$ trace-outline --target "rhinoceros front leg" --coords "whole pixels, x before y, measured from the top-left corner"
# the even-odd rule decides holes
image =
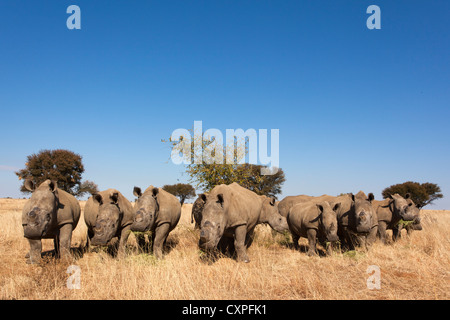
[[[156,228],[154,232],[153,251],[153,253],[157,259],[162,259],[163,257],[163,247],[169,233],[170,227],[168,223],[164,223]]]
[[[34,240],[28,239],[28,240],[30,247],[29,256],[27,262],[29,264],[39,264],[41,261],[42,244],[41,240]]]
[[[352,237],[349,230],[347,226],[343,226],[339,225],[338,230],[338,235],[341,242],[341,250],[346,251],[355,249]]]
[[[379,236],[382,243],[385,244],[386,244],[386,233],[387,225],[385,221],[379,221],[378,223],[378,227],[377,232]]]
[[[367,236],[365,244],[366,244],[366,249],[369,249],[373,244],[376,240],[376,236],[378,232],[378,226],[374,226],[370,231],[368,235]]]
[[[300,250],[300,247],[298,242],[300,238],[300,236],[293,232],[291,232],[294,248],[296,250]]]
[[[237,257],[237,261],[240,262],[246,262],[246,263],[250,262],[250,261],[247,255],[245,242],[247,234],[247,227],[246,225],[242,225],[235,228],[235,241],[234,241]]]
[[[397,225],[393,227],[393,229],[392,240],[395,241],[399,240],[401,237],[401,230],[403,229],[403,225],[401,224],[397,224]]]
[[[312,228],[307,230],[308,244],[308,256],[313,256],[317,254],[316,251],[316,242],[317,230]]]
[[[59,243],[57,255],[58,257],[58,254],[61,259],[67,259],[71,257],[71,253],[70,252],[72,235],[73,229],[73,225],[69,223],[62,226],[59,231]]]
[[[86,236],[86,241],[84,249],[84,252],[90,252],[90,247],[91,239],[93,238],[94,234],[94,232],[88,226]]]
[[[120,238],[118,252],[118,257],[120,258],[125,256],[125,250],[127,241],[131,231],[131,225],[128,225],[121,230]]]

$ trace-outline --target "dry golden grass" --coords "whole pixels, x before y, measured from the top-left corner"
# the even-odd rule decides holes
[[[385,246],[377,242],[368,252],[336,253],[329,257],[309,257],[303,252],[299,252],[289,248],[282,234],[273,238],[268,227],[258,225],[256,238],[248,253],[252,261],[248,264],[238,263],[230,258],[224,257],[211,264],[202,261],[197,247],[198,235],[190,221],[191,205],[184,205],[180,223],[170,235],[168,241],[170,247],[163,261],[155,260],[153,256],[137,252],[134,236],[130,236],[127,256],[122,259],[115,258],[103,251],[85,253],[72,261],[64,262],[50,259],[40,266],[26,265],[24,257],[29,248],[21,227],[21,210],[25,200],[0,199],[0,299],[449,299],[450,244],[448,234],[450,223],[450,211],[422,211],[424,230],[415,232],[409,240],[404,234],[399,242]],[[370,264],[381,268],[381,290],[369,290],[365,284],[369,275],[365,272]],[[81,289],[67,289],[66,282],[69,276],[66,272],[68,264],[78,265],[81,270]],[[86,238],[86,227],[82,218],[73,235],[72,247],[82,247]],[[44,240],[43,251],[53,250],[53,240]],[[304,238],[301,243],[307,243]]]

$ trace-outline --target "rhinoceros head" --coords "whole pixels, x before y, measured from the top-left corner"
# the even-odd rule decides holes
[[[271,227],[273,229],[278,232],[282,233],[289,230],[289,226],[288,226],[286,218],[280,215],[278,208],[278,204],[274,197],[261,196],[263,199],[263,203],[261,211],[260,222],[264,223],[268,223]]]
[[[355,221],[355,231],[358,233],[368,233],[376,222],[375,219],[375,211],[370,203],[374,200],[374,195],[370,192],[367,197],[361,190],[359,193],[355,195],[351,194],[352,202],[353,200],[353,205]]]
[[[121,221],[123,215],[119,206],[119,194],[115,192],[103,197],[101,194],[93,194],[93,200],[98,206],[98,213],[96,222],[94,228],[93,226],[94,235],[91,239],[91,245],[105,245],[115,236],[120,225]]]
[[[404,198],[402,196],[398,194],[390,195],[389,198],[393,200],[391,204],[393,207],[393,213],[401,218],[402,220],[406,221],[410,221],[414,220],[417,215],[418,217],[418,212],[419,210],[411,199],[411,197],[409,193],[407,193]]]
[[[24,212],[22,224],[24,229],[24,237],[31,239],[40,239],[46,235],[50,228],[56,221],[56,215],[59,204],[59,200],[57,186],[57,181],[45,180],[37,189],[35,185],[31,180],[27,179],[24,184],[25,188],[33,193],[29,201],[29,205],[26,207],[28,212]]]
[[[137,231],[142,232],[150,230],[153,226],[155,221],[156,216],[159,210],[159,207],[157,197],[159,190],[158,188],[149,187],[142,195],[141,189],[138,187],[134,187],[133,194],[138,197],[134,207],[134,220],[131,226],[131,231]]]
[[[412,197],[409,197],[405,198],[407,203],[408,203],[409,210],[411,211],[413,216],[414,216],[413,221],[413,222],[410,226],[411,229],[416,230],[422,230],[421,220],[420,213],[420,208],[415,204],[411,198]]]
[[[319,211],[320,219],[321,223],[321,227],[326,235],[327,241],[332,242],[339,240],[337,233],[338,229],[337,212],[340,208],[341,204],[340,203],[336,203],[331,206],[329,202],[325,201],[316,205]]]
[[[206,250],[211,250],[215,248],[222,237],[224,232],[226,223],[225,219],[224,200],[223,194],[211,195],[211,194],[207,196],[203,194],[200,196],[204,202],[204,208],[202,214],[201,228],[199,244],[199,248]]]

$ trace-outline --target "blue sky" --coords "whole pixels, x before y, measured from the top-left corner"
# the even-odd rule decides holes
[[[170,147],[160,141],[179,128],[191,128],[195,120],[203,120],[203,129],[280,129],[280,164],[287,177],[282,196],[298,194],[320,195],[359,191],[372,192],[380,200],[382,188],[405,181],[432,182],[440,185],[445,197],[429,209],[450,209],[450,127],[449,122],[450,80],[450,37],[448,25],[449,1],[363,1],[94,1],[21,1],[3,0],[0,4],[0,197],[20,196],[18,180],[13,171],[24,166],[26,156],[42,149],[66,148],[82,155],[86,170],[83,177],[96,182],[102,190],[114,186],[132,200],[132,186],[161,185],[188,181],[183,168],[169,162]],[[370,30],[366,28],[367,6],[375,4],[381,8],[381,30]],[[75,4],[81,8],[81,30],[67,30],[67,6]]]

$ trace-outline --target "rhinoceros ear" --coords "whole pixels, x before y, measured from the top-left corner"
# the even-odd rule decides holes
[[[139,198],[139,196],[140,198],[142,194],[141,189],[142,188],[138,187],[135,186],[133,190],[133,195]]]
[[[218,201],[221,205],[222,206],[223,206],[224,198],[223,199],[223,194],[218,194],[217,197]]]
[[[204,194],[200,194],[199,196],[203,202],[206,202],[207,199],[206,194],[202,193]]]
[[[116,192],[110,195],[110,199],[112,200],[114,204],[117,204],[119,199],[119,194]]]
[[[270,202],[269,202],[271,206],[274,206],[276,201],[277,200],[273,197],[270,197]]]
[[[335,204],[333,208],[333,211],[337,212],[340,208],[341,207],[341,203],[339,202]]]
[[[159,192],[159,189],[155,187],[155,188],[152,189],[152,194],[154,198],[155,196],[155,199]]]
[[[316,204],[316,205],[318,209],[320,214],[322,214],[324,209],[322,205],[320,204]]]
[[[36,187],[34,182],[30,179],[26,179],[24,183],[24,185],[25,189],[31,192],[33,192],[35,190],[35,186]]]
[[[49,184],[50,191],[54,193],[57,189],[58,185],[57,186],[57,182],[56,180],[52,180]]]
[[[372,202],[374,200],[374,196],[373,193],[369,193],[368,195],[368,199],[366,199],[370,202]]]
[[[411,194],[410,193],[406,193],[404,198],[406,199],[410,199],[411,198]]]
[[[99,194],[94,194],[92,195],[94,203],[99,204],[97,205],[101,205],[103,204],[103,200],[101,195]]]
[[[354,203],[355,200],[355,195],[352,193],[348,193],[348,194],[351,198]]]

